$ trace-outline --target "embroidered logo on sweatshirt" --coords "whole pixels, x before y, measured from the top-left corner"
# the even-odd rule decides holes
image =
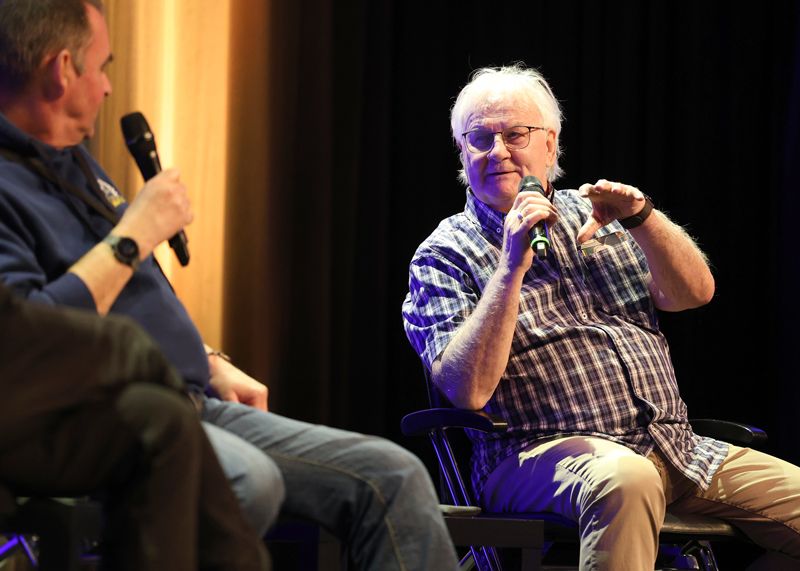
[[[101,190],[110,204],[115,208],[126,202],[125,199],[121,194],[114,186],[103,180],[98,178],[97,181]]]

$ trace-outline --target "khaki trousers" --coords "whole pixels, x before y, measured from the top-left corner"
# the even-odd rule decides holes
[[[658,546],[658,536],[668,505],[671,512],[704,514],[730,521],[769,552],[750,569],[800,569],[800,468],[755,450],[731,446],[728,456],[715,475],[709,490],[702,491],[673,467],[658,451],[645,458],[624,446],[601,438],[586,436],[573,436],[543,441],[504,461],[491,475],[485,487],[482,502],[488,510],[509,512],[548,511],[557,513],[578,522],[580,537],[580,570],[645,571],[654,569]]]

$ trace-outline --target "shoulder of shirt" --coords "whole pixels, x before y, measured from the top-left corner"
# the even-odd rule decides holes
[[[24,196],[29,194],[29,188],[31,172],[26,166],[8,158],[0,155],[0,194],[9,195],[19,195]]]
[[[417,248],[412,260],[412,264],[430,256],[449,259],[454,255],[458,255],[460,250],[459,245],[470,230],[476,232],[475,225],[463,211],[441,220],[436,228]]]

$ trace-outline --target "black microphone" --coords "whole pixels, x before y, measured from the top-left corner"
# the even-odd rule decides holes
[[[156,147],[155,139],[145,118],[140,112],[134,112],[121,117],[121,128],[128,149],[135,161],[145,181],[151,179],[162,170]],[[180,229],[168,242],[182,266],[188,265],[190,256],[187,244],[188,240],[184,231]]]
[[[545,258],[549,255],[550,245],[548,229],[545,220],[541,220],[530,230],[531,246],[537,257]],[[519,187],[519,192],[526,191],[533,191],[538,192],[545,196],[545,192],[539,179],[531,175],[527,175],[521,181]]]

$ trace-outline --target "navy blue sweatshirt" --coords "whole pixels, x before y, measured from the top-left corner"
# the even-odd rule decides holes
[[[111,231],[112,223],[69,192],[50,182],[27,166],[0,154],[0,280],[22,297],[42,303],[64,305],[96,311],[93,297],[81,279],[67,270]],[[199,332],[153,258],[149,256],[140,266],[112,306],[111,313],[126,315],[138,322],[157,342],[166,356],[194,391],[206,389],[209,377],[208,362]],[[73,148],[59,150],[39,142],[21,131],[0,114],[0,148],[10,149],[24,155],[36,156],[49,166],[50,170],[88,194],[93,194],[87,178],[73,154]],[[109,178],[86,151],[80,145],[76,149],[85,157],[103,192],[121,215],[127,205]]]

